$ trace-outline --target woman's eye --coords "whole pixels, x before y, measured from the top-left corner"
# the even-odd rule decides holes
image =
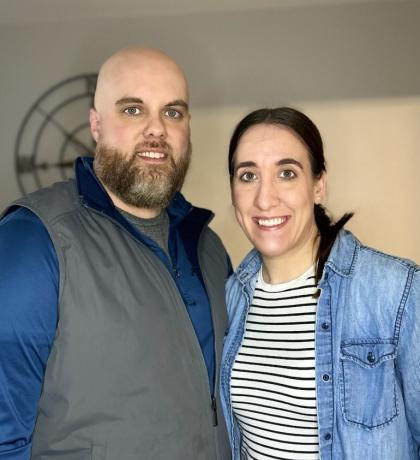
[[[240,180],[244,182],[250,182],[256,179],[256,174],[248,171],[249,172],[245,172],[239,176]]]
[[[140,113],[140,109],[137,107],[129,107],[125,109],[124,112],[125,113],[128,115],[132,116],[139,115]]]
[[[294,179],[296,176],[295,172],[292,170],[283,170],[282,172],[281,170],[280,176],[282,179],[291,180],[289,179]]]
[[[170,118],[179,118],[183,115],[177,110],[173,109],[169,109],[164,113]]]

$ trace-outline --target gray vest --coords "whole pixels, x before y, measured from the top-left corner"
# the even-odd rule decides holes
[[[51,237],[58,256],[60,269],[59,320],[56,335],[48,362],[33,439],[32,460],[224,460],[230,458],[226,427],[218,404],[218,424],[215,428],[206,367],[201,350],[185,306],[174,281],[162,262],[146,247],[112,219],[80,203],[73,180],[32,194],[15,203],[32,210],[44,223]],[[219,369],[222,343],[227,321],[224,299],[224,285],[228,270],[225,251],[218,237],[206,226],[199,241],[199,259],[212,310],[216,348],[216,364]]]

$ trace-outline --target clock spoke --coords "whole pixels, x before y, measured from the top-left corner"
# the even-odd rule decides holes
[[[74,159],[62,161],[54,162],[49,162],[45,161],[40,163],[35,163],[33,157],[29,155],[19,157],[17,164],[17,168],[19,173],[31,173],[37,170],[46,170],[60,168],[73,168],[74,163]]]
[[[39,106],[37,105],[36,110],[55,126],[59,129],[59,131],[65,136],[66,140],[78,147],[80,147],[84,150],[84,154],[91,155],[91,149],[87,145],[67,131],[67,129],[62,126],[54,117],[46,112]]]

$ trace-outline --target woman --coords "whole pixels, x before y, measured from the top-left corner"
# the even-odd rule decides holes
[[[244,118],[235,129],[229,147],[229,169],[233,203],[238,222],[254,247],[229,280],[227,286],[227,299],[230,325],[225,340],[221,373],[222,402],[235,459],[407,460],[420,458],[420,270],[414,263],[384,254],[364,246],[349,232],[342,228],[352,214],[347,214],[333,224],[321,204],[325,194],[326,168],[321,137],[317,128],[307,116],[292,108],[259,109]]]

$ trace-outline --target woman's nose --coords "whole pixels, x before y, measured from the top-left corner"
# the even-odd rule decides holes
[[[254,205],[258,208],[265,211],[269,209],[278,204],[279,200],[278,192],[272,181],[268,180],[262,180],[256,192]]]

